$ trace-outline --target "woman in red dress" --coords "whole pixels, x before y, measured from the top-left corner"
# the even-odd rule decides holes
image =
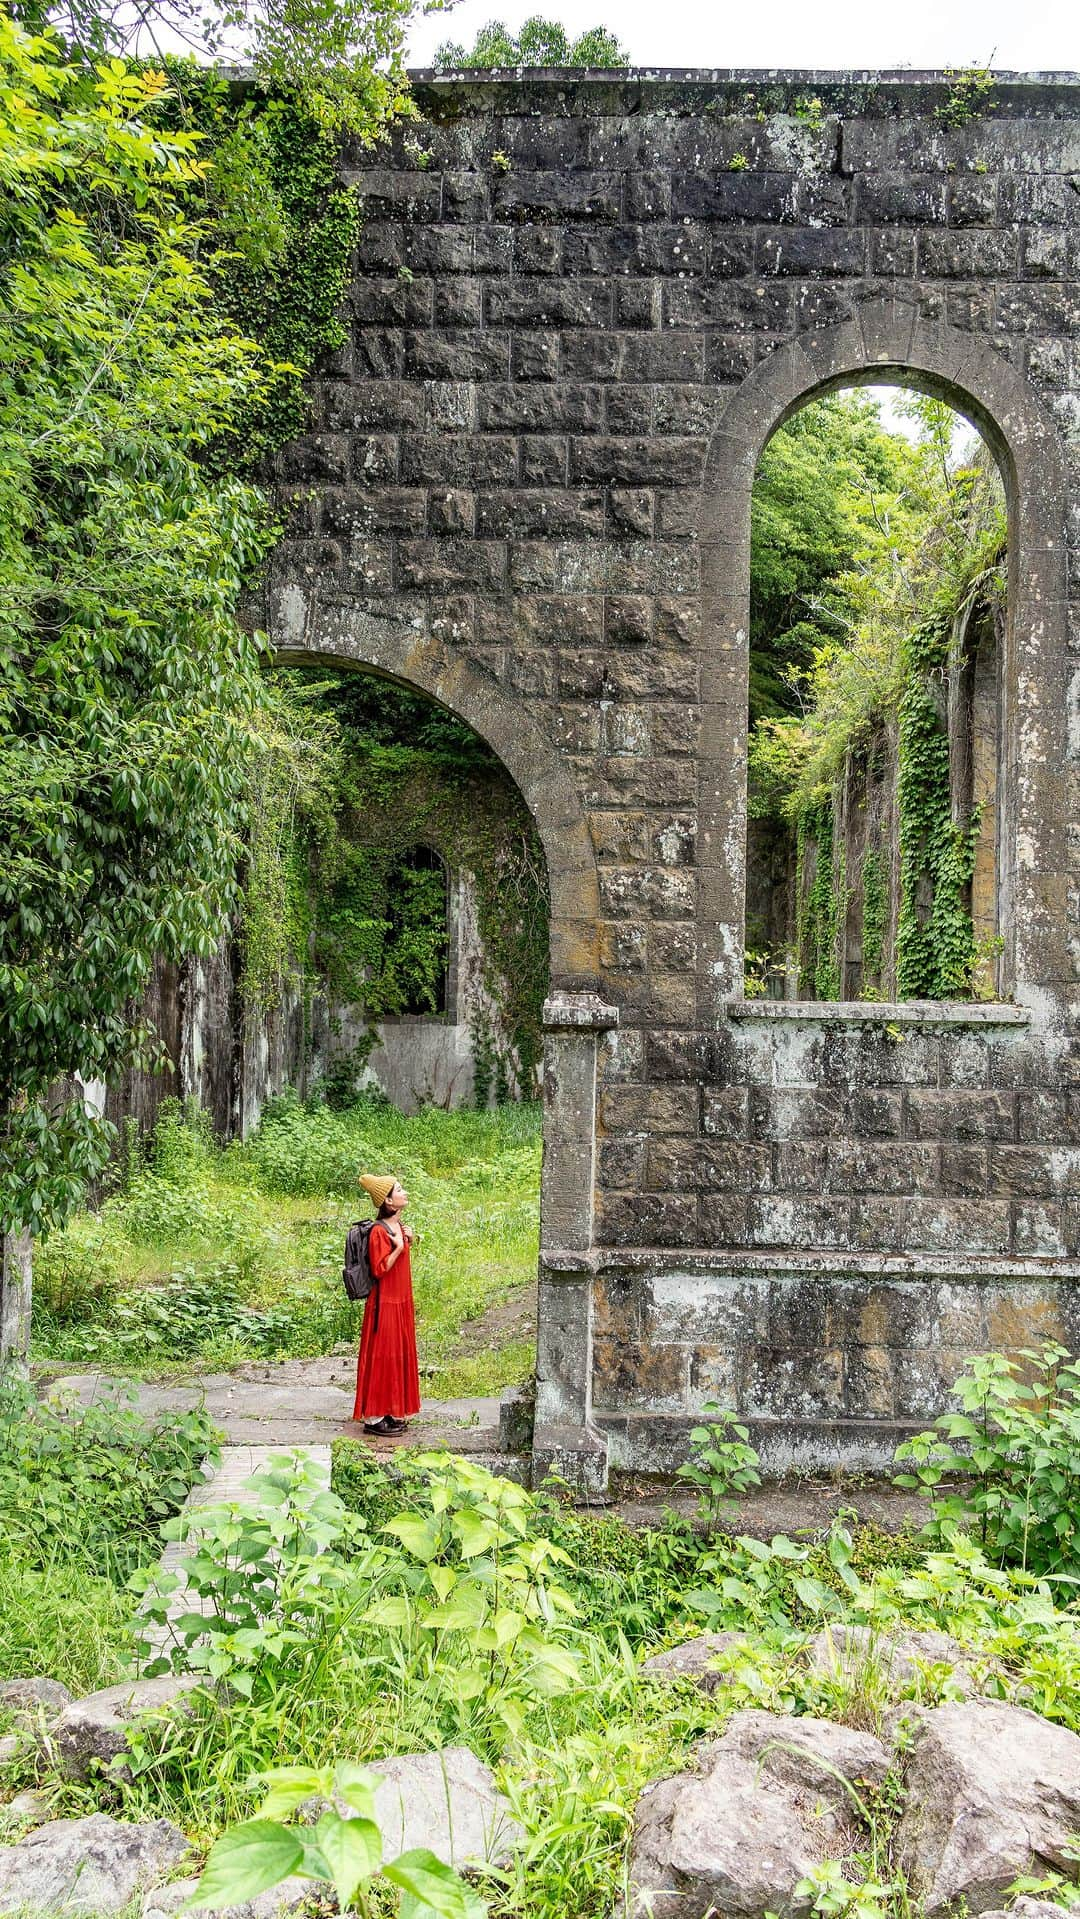
[[[413,1229],[400,1217],[408,1203],[408,1194],[394,1177],[362,1175],[359,1180],[378,1212],[369,1238],[369,1263],[376,1283],[365,1303],[357,1372],[357,1388],[353,1419],[363,1421],[366,1431],[383,1434],[404,1432],[407,1420],[421,1410],[410,1257]]]

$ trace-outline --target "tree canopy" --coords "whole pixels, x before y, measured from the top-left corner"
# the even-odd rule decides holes
[[[454,40],[442,43],[436,51],[434,64],[438,71],[513,69],[523,67],[560,67],[607,68],[628,66],[630,57],[613,33],[602,26],[593,27],[572,40],[562,24],[539,15],[528,18],[516,34],[501,21],[490,21],[478,31],[471,50]]]
[[[20,18],[0,12],[0,830],[9,854],[0,877],[0,1231],[42,1231],[61,1220],[108,1155],[110,1130],[82,1098],[79,1081],[110,1079],[155,1051],[138,1006],[155,958],[209,950],[237,896],[237,868],[268,722],[258,649],[237,614],[276,533],[264,496],[248,476],[303,419],[302,373],[320,347],[335,344],[336,311],[356,227],[355,197],[334,188],[335,131],[371,140],[404,105],[403,36],[412,0],[371,0],[328,11],[315,1],[281,13],[225,2],[217,11],[159,0],[133,11],[87,0],[20,0]],[[238,103],[206,68],[123,58],[179,21],[210,48],[240,34],[269,90]]]

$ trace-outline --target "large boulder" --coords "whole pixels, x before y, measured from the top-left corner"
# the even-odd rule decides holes
[[[446,1863],[457,1868],[468,1863],[504,1864],[525,1835],[513,1817],[508,1800],[496,1788],[492,1771],[467,1748],[457,1747],[434,1752],[398,1756],[374,1763],[369,1768],[379,1781],[375,1791],[375,1816],[383,1837],[384,1856],[388,1859],[416,1847],[426,1847]]]
[[[277,1886],[241,1904],[218,1909],[217,1919],[276,1919],[293,1912],[320,1890],[316,1882],[290,1877]],[[141,1919],[171,1919],[183,1909],[187,1909],[199,1883],[197,1878],[187,1878],[158,1888],[147,1894],[143,1903]],[[196,1905],[190,1909],[197,1912],[201,1909]]]
[[[174,1868],[189,1853],[188,1843],[176,1827],[164,1820],[129,1826],[100,1813],[88,1817],[48,1822],[10,1847],[0,1847],[0,1914],[86,1914],[101,1919],[120,1912],[138,1893]]]
[[[40,1677],[15,1677],[0,1684],[0,1707],[13,1715],[17,1724],[33,1727],[43,1724],[51,1724],[73,1701],[74,1696],[67,1687],[52,1679]]]
[[[827,1858],[843,1858],[857,1843],[849,1786],[881,1784],[891,1763],[886,1748],[869,1734],[826,1721],[780,1716],[752,1709],[735,1714],[721,1738],[697,1748],[695,1769],[658,1782],[643,1792],[636,1806],[630,1868],[629,1912],[636,1919],[704,1919],[715,1912],[759,1919],[768,1911],[784,1917],[807,1912],[811,1902],[794,1889],[811,1868]]]
[[[746,1644],[746,1634],[733,1630],[706,1632],[689,1641],[652,1656],[642,1663],[641,1675],[661,1681],[685,1679],[709,1694],[730,1681],[730,1675],[717,1670],[714,1662],[718,1654]]]
[[[813,1668],[851,1684],[868,1683],[892,1697],[901,1692],[917,1691],[922,1687],[926,1668],[947,1666],[954,1686],[968,1694],[975,1690],[970,1668],[971,1656],[947,1634],[929,1629],[906,1629],[887,1632],[858,1625],[840,1625],[823,1629],[809,1644],[808,1655]]]
[[[190,1676],[166,1675],[154,1679],[131,1681],[95,1692],[67,1706],[47,1732],[47,1741],[64,1775],[73,1780],[86,1781],[97,1767],[106,1766],[126,1750],[131,1727],[140,1718],[165,1711],[198,1689],[202,1682]]]
[[[929,1919],[960,1898],[971,1915],[998,1907],[1010,1884],[1021,1875],[1045,1870],[1072,1871],[1064,1850],[1080,1828],[1080,1736],[1021,1707],[980,1701],[943,1705],[918,1715],[908,1768],[906,1805],[896,1835],[896,1858]]]

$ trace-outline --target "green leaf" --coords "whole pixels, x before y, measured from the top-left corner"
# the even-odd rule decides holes
[[[379,1870],[382,1856],[382,1841],[378,1826],[371,1819],[359,1818],[344,1819],[331,1810],[319,1820],[315,1829],[316,1841],[329,1867],[339,1902],[343,1908],[352,1900],[357,1890]]]
[[[412,1901],[411,1908],[402,1903],[402,1914],[408,1911],[417,1919],[427,1919],[427,1915],[437,1915],[439,1919],[474,1919],[478,1906],[455,1871],[428,1849],[414,1849],[401,1855],[383,1868],[384,1877],[400,1888]]]
[[[303,1847],[295,1833],[275,1822],[259,1819],[241,1825],[225,1833],[216,1841],[209,1854],[195,1894],[198,1903],[212,1910],[242,1902],[274,1887],[299,1870],[303,1860]]]

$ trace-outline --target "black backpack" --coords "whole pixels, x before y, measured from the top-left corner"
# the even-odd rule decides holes
[[[345,1244],[344,1263],[342,1274],[344,1288],[351,1301],[365,1301],[379,1283],[371,1271],[369,1242],[372,1228],[377,1221],[355,1221],[348,1230]]]

